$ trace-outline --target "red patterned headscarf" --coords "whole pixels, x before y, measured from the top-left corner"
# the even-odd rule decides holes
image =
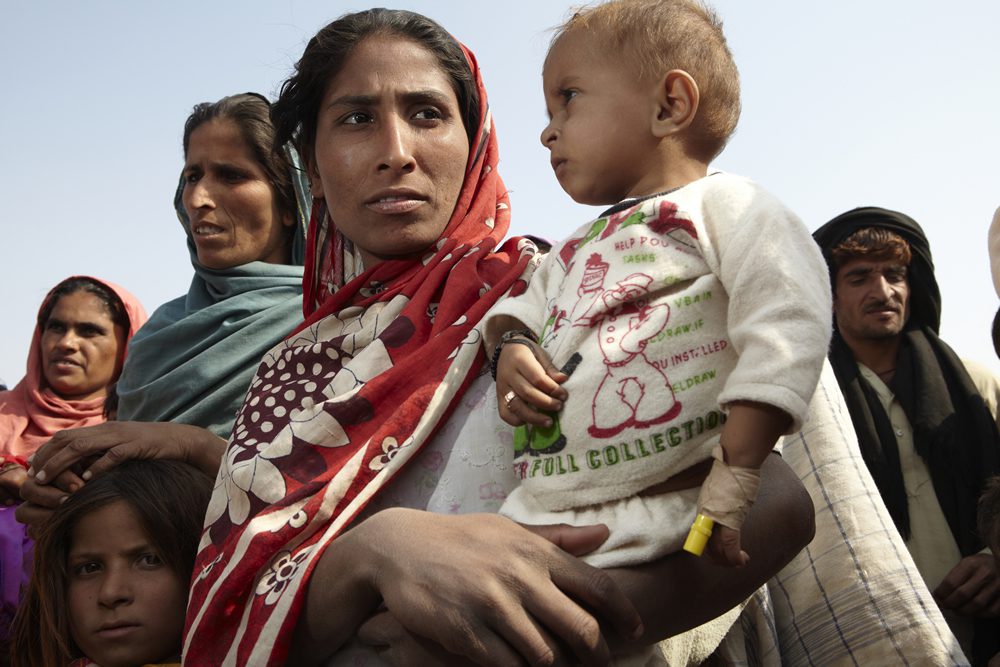
[[[305,275],[305,323],[283,343],[271,350],[262,362],[239,415],[217,480],[197,561],[188,612],[184,656],[189,664],[284,664],[312,571],[325,547],[350,525],[361,510],[435,434],[484,363],[479,331],[474,328],[489,308],[513,287],[523,290],[523,276],[535,249],[529,240],[511,239],[495,251],[509,228],[508,194],[497,172],[498,150],[478,66],[472,53],[465,50],[480,96],[480,130],[471,149],[464,183],[450,220],[437,243],[420,259],[390,260],[352,277],[355,261],[349,242],[339,234],[320,202],[314,208]]]

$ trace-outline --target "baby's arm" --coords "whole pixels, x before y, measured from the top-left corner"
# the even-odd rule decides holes
[[[561,384],[567,379],[566,375],[555,368],[545,351],[527,335],[509,334],[514,332],[527,330],[524,324],[512,316],[500,315],[493,318],[490,324],[490,332],[496,339],[487,341],[496,351],[496,387],[500,416],[507,423],[517,426],[527,423],[539,426],[551,426],[551,417],[540,411],[559,412],[567,395]]]
[[[715,523],[707,548],[713,559],[730,566],[743,566],[749,561],[749,556],[741,548],[739,532],[747,513],[756,497],[760,466],[772,450],[777,440],[787,430],[792,418],[780,409],[763,403],[740,401],[730,405],[728,418],[721,434],[721,462],[718,453],[711,472],[702,487],[698,502],[698,512]]]
[[[737,494],[746,496],[735,505],[752,502],[756,490],[741,494],[739,480],[747,487],[756,487],[756,466],[781,434],[800,430],[822,369],[831,333],[831,297],[826,263],[803,223],[773,196],[747,180],[723,175],[705,194],[702,211],[707,241],[706,257],[729,297],[726,322],[729,340],[739,357],[717,399],[732,409],[721,438],[722,448],[699,498],[699,511],[705,510],[705,492],[720,478],[734,483]],[[739,564],[747,559],[739,550],[738,532],[743,514],[738,511],[726,517],[708,517],[714,520],[723,518],[710,545],[713,553],[723,552],[725,562]]]

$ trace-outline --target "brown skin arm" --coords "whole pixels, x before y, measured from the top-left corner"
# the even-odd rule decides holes
[[[399,508],[378,512],[327,546],[310,580],[305,607],[294,636],[289,664],[320,664],[350,637],[382,602],[409,634],[431,640],[447,653],[464,657],[466,663],[552,665],[561,649],[572,655],[576,664],[605,665],[611,654],[597,618],[606,618],[614,633],[634,637],[642,632],[638,615],[626,596],[605,572],[585,564],[558,545],[574,551],[591,550],[607,539],[606,527],[556,528],[554,535],[543,537],[544,529],[530,531],[505,518],[490,513],[450,516]]]
[[[83,481],[99,474],[125,460],[136,459],[167,459],[184,461],[212,476],[216,475],[226,448],[226,440],[201,427],[169,422],[122,422],[113,421],[94,426],[61,431],[35,453],[31,461],[32,475],[39,484],[45,484],[59,474],[82,461],[90,461],[82,475]]]
[[[778,439],[787,429],[791,421],[790,416],[778,408],[765,404],[738,400],[729,406],[729,415],[721,435],[721,443],[727,464],[736,467],[758,469],[768,457]],[[749,561],[749,555],[741,544],[740,530],[716,523],[706,548],[706,554],[713,560],[729,566],[745,566]]]
[[[778,455],[769,455],[761,467],[762,483],[758,497],[741,531],[742,545],[751,558],[745,567],[734,568],[682,552],[671,555],[652,563],[625,569],[609,570],[616,583],[624,589],[643,618],[645,633],[640,642],[648,644],[695,627],[718,616],[742,602],[792,560],[813,538],[815,531],[815,513],[811,499],[789,466]]]
[[[24,501],[17,509],[17,520],[34,527],[41,525],[68,494],[79,488],[89,479],[129,459],[167,459],[183,461],[196,467],[212,477],[216,476],[227,442],[207,429],[184,424],[133,422],[107,422],[99,425],[61,431],[33,455],[28,477],[19,490]]]
[[[792,471],[777,455],[769,456],[761,468],[764,484],[744,526],[743,545],[754,557],[748,565],[738,569],[715,564],[707,559],[679,553],[646,565],[605,571],[612,581],[626,594],[642,618],[643,633],[637,642],[648,644],[695,627],[739,604],[787,564],[812,538],[815,529],[813,503]],[[555,633],[544,630],[539,634],[550,650],[537,650],[530,659],[524,653],[512,652],[510,640],[503,632],[490,631],[489,648],[481,642],[475,658],[455,635],[446,647],[413,628],[414,620],[403,616],[413,608],[394,611],[391,604],[389,610],[373,615],[359,630],[359,639],[378,650],[382,657],[398,665],[415,664],[494,664],[506,661],[510,664],[579,664],[581,658],[563,642],[552,639]],[[356,604],[336,591],[325,597],[338,601],[341,612],[350,605],[352,616],[336,635],[332,634],[310,619],[323,619],[323,604],[307,603],[307,609],[292,645],[302,650],[305,633],[323,656],[331,654],[354,630],[348,626],[361,621],[374,612],[381,598],[373,590],[355,581],[344,581],[344,573],[359,573],[347,558],[338,566],[330,561],[329,577],[339,573],[339,581],[311,582],[310,592],[338,586],[348,594],[353,588]],[[583,554],[599,545],[607,534],[596,527],[576,530],[565,526],[531,529],[571,553]],[[626,633],[605,624],[602,634],[612,651],[627,644]],[[442,608],[427,608],[428,622],[443,621]],[[520,581],[519,591],[526,592],[530,588]],[[595,661],[604,651],[595,649]],[[591,638],[589,646],[598,646]],[[565,609],[572,609],[564,599]],[[503,564],[502,557],[494,561]]]
[[[784,411],[766,404],[746,401],[740,401],[730,404],[728,417],[721,436],[721,442],[726,454],[726,462],[734,466],[752,468],[759,468],[768,457],[778,439],[789,426],[791,419]]]

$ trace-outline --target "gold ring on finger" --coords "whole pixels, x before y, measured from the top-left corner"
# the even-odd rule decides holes
[[[508,392],[504,395],[505,404],[509,410],[513,401],[517,396],[515,392],[512,390]]]

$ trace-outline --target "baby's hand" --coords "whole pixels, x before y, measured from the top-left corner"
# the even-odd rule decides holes
[[[749,563],[749,556],[746,552],[741,550],[740,541],[740,531],[716,523],[712,530],[705,552],[713,561],[721,565],[733,567],[741,567]]]
[[[540,411],[558,412],[568,394],[560,385],[567,380],[566,374],[556,369],[546,353],[536,344],[524,339],[524,343],[518,342],[509,342],[503,346],[497,363],[496,386],[500,417],[511,426],[519,426],[527,423],[539,426],[551,426],[552,418]]]

